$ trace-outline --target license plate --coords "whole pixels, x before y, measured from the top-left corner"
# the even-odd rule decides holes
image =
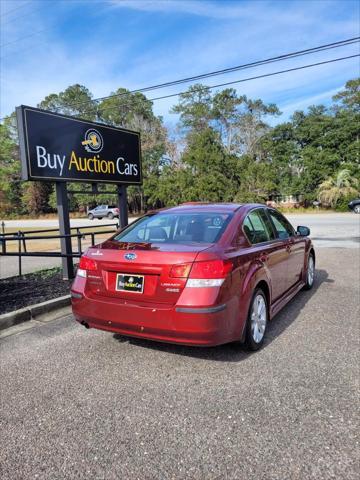
[[[117,274],[116,283],[116,291],[124,291],[138,293],[143,293],[144,283],[144,276],[140,275],[122,274]]]

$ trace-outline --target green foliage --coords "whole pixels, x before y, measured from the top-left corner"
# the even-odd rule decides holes
[[[337,108],[342,108],[352,110],[359,113],[360,109],[360,78],[356,78],[348,81],[345,86],[345,89],[336,94],[333,98],[334,102],[339,102],[339,106],[334,107]]]
[[[14,214],[22,213],[23,208],[21,198],[21,184],[20,180],[21,176],[19,154],[16,135],[14,135],[13,122],[14,124],[14,114],[10,117],[7,117],[2,125],[0,123],[0,210],[6,214]]]
[[[57,94],[49,94],[44,100],[38,104],[39,108],[63,114],[81,118],[92,121],[96,120],[97,116],[97,105],[92,100],[92,95],[86,87],[78,84],[70,86],[64,91]]]
[[[349,208],[348,205],[351,200],[354,200],[354,195],[353,195],[349,194],[351,195],[346,195],[340,198],[339,199],[335,207],[335,210],[339,212],[349,212]]]
[[[342,169],[335,175],[327,179],[319,185],[319,200],[326,206],[330,206],[333,208],[337,207],[342,208],[341,205],[347,200],[353,198],[358,195],[359,180],[352,176],[350,170],[346,169]]]

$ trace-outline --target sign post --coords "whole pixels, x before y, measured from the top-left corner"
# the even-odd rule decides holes
[[[56,182],[56,192],[57,206],[59,218],[59,227],[60,235],[70,235],[71,233],[69,215],[69,204],[67,194],[67,186],[66,182]],[[74,278],[74,272],[72,255],[72,244],[71,237],[65,237],[60,239],[61,249],[62,254],[66,255],[66,257],[62,257],[62,261],[63,279],[69,279]]]
[[[106,183],[116,184],[119,209],[119,222],[121,227],[127,226],[128,221],[126,185],[140,185],[142,181],[142,175],[139,133],[125,129],[101,124],[54,113],[47,111],[25,106],[16,107],[23,180],[50,181],[56,182],[57,207],[59,215],[59,227],[61,235],[70,235],[69,209],[66,182],[84,182],[93,184]],[[61,251],[64,256],[62,261],[64,278],[73,278],[73,270],[71,237],[63,237],[61,241]]]
[[[119,217],[119,224],[120,228],[121,228],[125,227],[128,223],[128,219],[127,198],[127,190],[125,185],[118,185],[117,188],[118,199]]]

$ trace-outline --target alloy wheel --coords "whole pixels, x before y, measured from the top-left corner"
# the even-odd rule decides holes
[[[255,297],[253,301],[251,313],[251,334],[253,339],[255,343],[260,343],[263,339],[266,327],[267,321],[267,312],[266,303],[263,295],[259,293]]]
[[[307,281],[309,286],[312,286],[313,282],[314,282],[315,268],[314,260],[312,255],[310,255],[308,261],[307,277]]]

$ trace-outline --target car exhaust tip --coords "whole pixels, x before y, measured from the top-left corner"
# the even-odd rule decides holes
[[[81,325],[82,325],[87,329],[91,328],[90,327],[88,323],[84,321],[81,321]]]

